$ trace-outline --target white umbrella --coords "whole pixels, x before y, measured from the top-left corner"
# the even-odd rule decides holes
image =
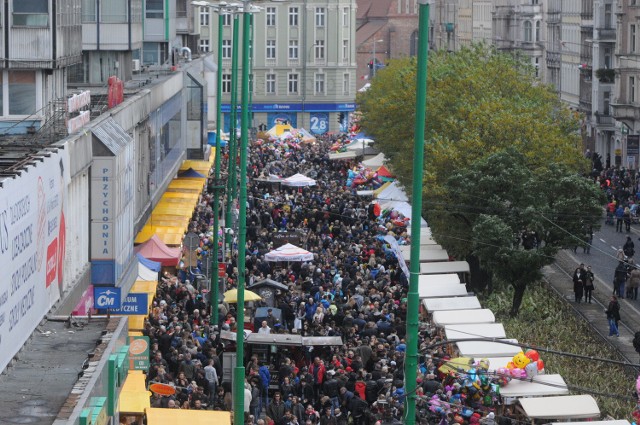
[[[297,187],[304,187],[317,185],[315,180],[298,173],[294,175],[284,179],[281,182],[283,185]]]
[[[314,259],[314,255],[308,251],[305,250],[289,243],[288,243],[280,247],[265,254],[265,260],[273,262],[280,261],[298,261],[296,262],[310,261]]]

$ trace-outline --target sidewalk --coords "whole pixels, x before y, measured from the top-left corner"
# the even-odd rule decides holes
[[[619,325],[620,337],[608,337],[608,322],[604,311],[610,300],[611,292],[600,277],[596,276],[594,296],[593,304],[575,303],[574,299],[572,275],[579,261],[567,251],[561,251],[556,257],[555,264],[544,268],[543,272],[545,279],[555,291],[563,297],[575,313],[587,321],[595,332],[621,354],[625,360],[632,363],[639,364],[640,357],[633,347],[632,342],[635,331],[640,331],[640,301],[619,300],[620,304],[621,320]]]

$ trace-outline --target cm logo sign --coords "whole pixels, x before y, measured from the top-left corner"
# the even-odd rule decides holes
[[[94,287],[94,308],[99,309],[119,309],[121,306],[121,288],[111,287]]]

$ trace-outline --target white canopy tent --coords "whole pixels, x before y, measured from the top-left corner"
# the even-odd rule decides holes
[[[281,180],[281,184],[283,185],[295,187],[305,187],[317,185],[315,180],[298,173],[294,175]]]
[[[523,398],[518,400],[525,414],[532,419],[554,419],[561,420],[580,419],[599,418],[600,412],[597,403],[591,395],[569,395],[567,396],[541,397]],[[588,423],[593,425],[593,422]]]
[[[312,261],[314,258],[314,254],[301,248],[289,243],[288,243],[280,247],[265,254],[264,259],[271,262],[284,261],[292,262],[291,261],[297,262]]]
[[[447,325],[445,327],[445,335],[448,340],[454,340],[471,339],[484,337],[489,338],[506,338],[506,333],[504,327],[501,323],[488,323],[483,324],[469,324]]]
[[[456,343],[460,356],[477,358],[490,357],[512,357],[522,350],[518,345],[510,345],[519,343],[516,339],[504,339],[503,341],[510,343],[510,344],[504,344],[497,341],[461,341]]]
[[[487,360],[489,362],[489,366],[488,371],[491,372],[495,371],[501,368],[506,368],[506,367],[508,363],[513,361],[513,357],[484,357],[483,360]]]
[[[500,393],[502,397],[507,398],[535,397],[548,396],[569,395],[569,390],[566,383],[560,374],[547,374],[534,376],[531,380],[524,380],[512,379],[509,384],[500,388]]]
[[[469,296],[465,297],[455,297],[433,298],[427,298],[422,300],[424,308],[430,313],[437,311],[463,310],[476,309],[480,309],[481,307],[479,300],[476,296]]]
[[[157,281],[158,279],[158,272],[152,270],[142,264],[142,263],[138,262],[138,276],[137,280],[152,281]]]
[[[468,295],[466,285],[462,284],[450,284],[446,283],[444,284],[426,284],[420,285],[419,283],[418,289],[419,297],[420,299],[464,296],[466,297]]]
[[[419,285],[445,284],[457,284],[461,283],[460,279],[458,275],[454,273],[448,273],[446,274],[439,274],[423,275],[419,275]]]
[[[382,166],[383,166],[386,161],[386,157],[383,153],[379,153],[379,154],[372,158],[362,161],[363,165],[369,168],[376,169]]]
[[[470,324],[493,323],[495,322],[495,317],[493,313],[490,309],[472,309],[468,310],[438,311],[433,313],[432,320],[433,324],[437,326],[442,326],[458,324]]]
[[[470,268],[468,262],[464,261],[443,261],[445,262],[440,262],[420,263],[420,274],[426,275],[429,274],[436,274],[459,273],[470,273]]]
[[[420,245],[419,260],[420,263],[427,262],[436,262],[449,261],[449,256],[446,250],[440,249],[441,250],[435,249],[424,248]],[[411,246],[401,246],[400,248],[404,258],[409,263],[410,257]]]
[[[380,188],[382,189],[376,193],[375,197],[381,201],[389,201],[408,202],[409,200],[404,190],[398,181],[394,181],[389,184]]]

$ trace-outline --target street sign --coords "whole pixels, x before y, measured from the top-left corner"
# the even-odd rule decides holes
[[[121,288],[111,287],[113,286],[105,287],[94,286],[94,308],[99,309],[115,309],[120,308],[121,304]]]

